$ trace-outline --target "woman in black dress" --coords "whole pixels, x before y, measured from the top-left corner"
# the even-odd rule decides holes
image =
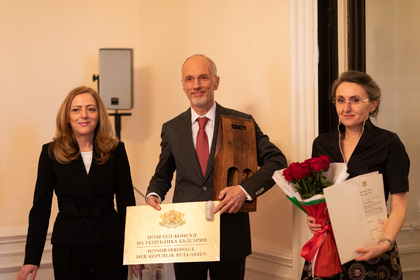
[[[379,243],[362,248],[354,248],[360,256],[354,260],[342,265],[342,270],[339,274],[323,278],[312,275],[311,263],[305,262],[302,279],[402,279],[402,274],[398,251],[395,241],[404,222],[407,206],[407,193],[409,189],[408,176],[410,162],[404,146],[396,134],[373,125],[369,117],[377,116],[381,93],[379,87],[371,77],[365,73],[356,71],[349,71],[344,73],[333,83],[330,98],[334,102],[340,123],[337,130],[319,136],[314,140],[312,156],[326,155],[330,157],[331,162],[346,162],[350,178],[375,171],[383,174],[385,199],[387,202],[390,195],[391,208],[386,225]],[[321,229],[320,225],[316,223],[315,219],[308,216],[307,223],[312,234]]]

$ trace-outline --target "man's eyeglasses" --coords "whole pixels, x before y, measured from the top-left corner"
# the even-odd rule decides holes
[[[193,84],[197,78],[199,84],[206,84],[210,83],[211,79],[211,76],[209,75],[200,75],[202,76],[195,77],[191,76],[187,76],[183,78],[183,83],[188,84]]]
[[[339,98],[341,97],[334,99],[333,102],[335,104],[338,106],[343,106],[347,103],[348,103],[353,106],[356,106],[368,101],[370,101],[370,99],[368,99],[362,100],[356,97],[352,98],[348,99],[350,100],[346,100],[343,98]]]

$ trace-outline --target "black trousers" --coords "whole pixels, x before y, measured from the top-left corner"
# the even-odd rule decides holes
[[[240,259],[228,260],[222,260],[218,262],[207,262],[185,263],[175,263],[174,268],[176,280],[207,280],[207,274],[209,270],[210,280],[243,280],[245,273],[245,257]]]
[[[52,253],[55,280],[101,280],[105,279],[110,280],[126,280],[127,278],[128,266],[123,266],[123,247],[122,243],[115,243],[97,246],[67,246],[53,245]]]

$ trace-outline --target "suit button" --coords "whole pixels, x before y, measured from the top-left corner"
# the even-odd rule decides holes
[[[205,191],[207,190],[207,187],[205,186],[204,185],[202,189]]]

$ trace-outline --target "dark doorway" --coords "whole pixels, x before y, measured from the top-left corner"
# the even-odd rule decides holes
[[[338,123],[338,119],[335,108],[329,99],[330,86],[339,75],[338,70],[338,17],[337,0],[318,0],[318,40],[319,54],[318,77],[318,102],[319,134],[325,133],[337,128]],[[347,28],[348,32],[347,36],[348,44],[347,57],[348,69],[366,72],[365,28],[365,0],[347,0]]]

